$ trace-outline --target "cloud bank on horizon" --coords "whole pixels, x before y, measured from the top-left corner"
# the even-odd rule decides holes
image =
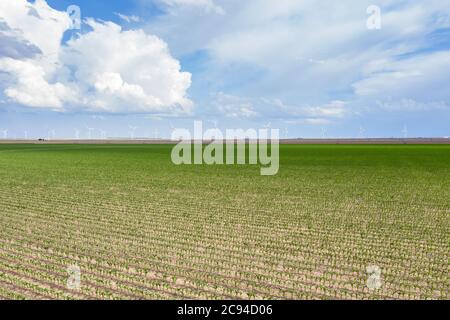
[[[275,1],[253,0],[129,0],[135,10],[131,12],[112,12],[120,21],[105,21],[96,16],[84,17],[82,30],[64,39],[71,26],[71,19],[65,11],[53,8],[44,0],[8,0],[0,2],[0,87],[5,103],[27,107],[69,112],[140,114],[144,113],[180,117],[244,119],[258,121],[282,121],[287,124],[323,125],[376,113],[378,117],[387,112],[424,114],[432,111],[442,117],[450,114],[450,92],[447,88],[450,78],[450,3],[436,0],[423,1],[389,0],[349,0],[344,3],[330,0],[314,1],[279,0]],[[367,7],[374,5],[381,7],[381,29],[369,30],[366,24],[368,17]],[[146,16],[141,9],[151,4],[159,8],[159,13]],[[83,0],[73,1],[83,11]]]

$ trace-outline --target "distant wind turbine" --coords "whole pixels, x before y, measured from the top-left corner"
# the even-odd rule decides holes
[[[108,133],[104,130],[100,130],[101,139],[104,140],[106,139],[106,134]]]
[[[216,129],[218,128],[218,121],[215,119],[209,121],[213,124],[215,130]]]
[[[88,130],[88,139],[91,140],[92,138],[92,131],[95,129],[87,126],[86,125],[86,129]]]
[[[3,131],[2,129],[3,135],[3,139],[5,139],[6,141],[8,134],[8,129],[4,129]]]
[[[327,133],[327,129],[322,127],[321,130],[322,138],[325,138]]]
[[[78,128],[76,128],[75,131],[75,139],[78,140],[80,139],[80,132]]]
[[[175,128],[171,122],[169,122],[170,130],[169,135],[171,138],[173,131],[174,133]]]
[[[129,126],[130,132],[130,139],[132,139],[132,141],[135,137],[135,130],[139,127],[129,125],[128,128]]]
[[[51,140],[53,139],[54,141],[56,134],[56,133],[55,129],[48,129],[47,132],[47,140]]]
[[[360,126],[359,129],[359,136],[360,138],[364,138],[365,137],[364,135],[365,131],[364,127]]]
[[[405,124],[402,130],[403,136],[404,138],[408,138],[408,129],[406,125],[407,124]]]

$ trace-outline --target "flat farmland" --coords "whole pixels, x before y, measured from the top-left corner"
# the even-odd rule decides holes
[[[450,145],[280,145],[280,173],[261,177],[258,165],[173,165],[170,158],[172,145],[134,145],[6,144],[0,147],[0,299],[330,299],[450,299],[449,267],[450,247]],[[70,270],[79,270],[79,286],[70,286],[72,275]]]

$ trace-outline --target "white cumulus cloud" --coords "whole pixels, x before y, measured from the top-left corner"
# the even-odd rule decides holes
[[[43,67],[31,60],[26,60],[22,61],[9,58],[2,58],[0,61],[0,70],[11,75],[13,83],[5,89],[4,94],[11,99],[23,105],[33,107],[45,107],[59,110],[63,108],[63,99],[67,99],[71,94],[70,90],[59,82],[49,84],[45,78],[46,73]]]
[[[444,87],[448,82],[449,54],[448,47],[448,31],[450,27],[450,6],[448,1],[434,0],[425,1],[411,0],[383,0],[377,4],[370,0],[347,0],[346,4],[332,0],[315,1],[279,0],[275,1],[257,0],[216,0],[217,5],[222,6],[227,14],[222,17],[210,15],[202,17],[199,13],[179,10],[174,14],[150,21],[147,28],[162,35],[178,55],[201,54],[206,57],[202,65],[204,84],[217,83],[215,90],[255,99],[262,97],[281,100],[290,105],[290,114],[310,114],[314,117],[327,116],[338,118],[351,115],[350,108],[363,110],[391,105],[387,102],[412,100],[423,106],[446,106],[450,100],[450,91]],[[366,23],[369,16],[366,10],[372,4],[380,5],[382,25],[381,30],[369,30]],[[255,112],[264,113],[266,106],[254,102]],[[335,102],[340,100],[348,102],[345,108]],[[399,106],[412,104],[398,103]]]
[[[161,0],[159,1],[171,7],[180,6],[190,6],[202,8],[206,9],[208,11],[214,12],[218,14],[225,14],[225,13],[224,9],[220,6],[216,4],[215,4],[213,0]]]
[[[223,114],[228,117],[237,118],[251,118],[255,117],[259,115],[255,110],[251,100],[240,97],[225,94],[221,92],[216,94],[214,98],[214,103],[219,111]]]
[[[8,75],[0,84],[5,96],[12,101],[25,106],[47,108],[62,110],[82,110],[112,112],[132,112],[185,113],[191,111],[192,103],[186,95],[191,83],[191,73],[182,72],[180,63],[171,56],[167,44],[162,40],[141,30],[124,30],[118,25],[111,22],[99,22],[92,19],[86,20],[86,24],[90,27],[90,31],[83,33],[63,44],[62,40],[64,32],[70,27],[70,20],[67,14],[50,8],[44,0],[39,0],[32,4],[25,0],[9,1],[0,3],[0,21],[10,28],[18,31],[23,39],[33,47],[34,52],[33,56],[15,58],[0,55],[0,71]]]
[[[137,23],[141,21],[141,18],[139,16],[131,15],[125,15],[120,13],[116,13],[114,14],[120,18],[120,19],[129,23],[133,23],[131,22]]]

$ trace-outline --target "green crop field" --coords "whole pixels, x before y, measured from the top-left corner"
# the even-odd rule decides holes
[[[449,269],[450,235],[450,146],[425,145],[280,145],[280,172],[274,176],[261,176],[258,165],[173,165],[170,159],[171,145],[43,145],[0,145],[0,298],[71,299],[99,298],[104,299],[363,299],[450,299]]]

